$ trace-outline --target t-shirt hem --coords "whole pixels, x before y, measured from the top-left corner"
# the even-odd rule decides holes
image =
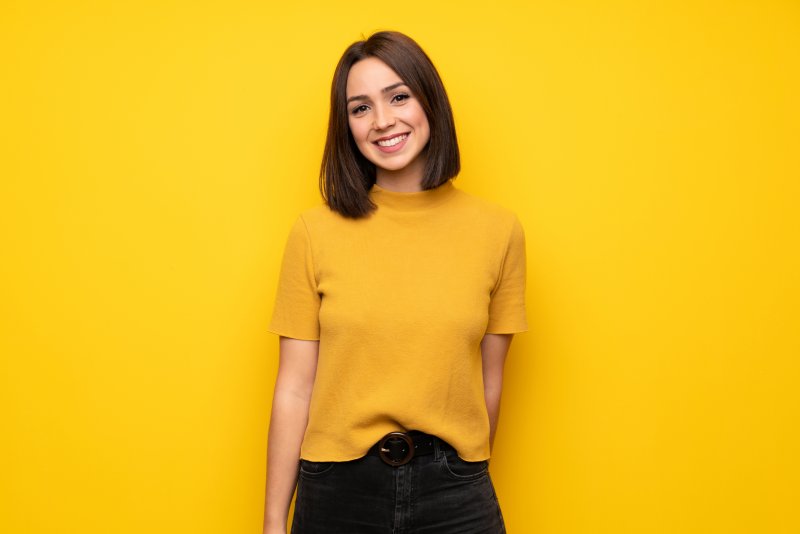
[[[366,454],[365,454],[351,458],[345,459],[339,459],[333,460],[329,459],[325,460],[314,460],[304,457],[299,458],[306,461],[315,462],[347,462],[362,459]],[[484,457],[473,460],[472,459],[464,458],[459,455],[459,459],[460,458],[465,461],[470,462],[489,461],[491,458],[491,456]]]
[[[319,335],[310,334],[306,333],[293,331],[277,328],[269,327],[271,328],[267,328],[267,332],[275,334],[279,336],[302,340],[315,341],[319,341],[320,339]]]
[[[342,455],[337,454],[317,456],[316,459],[312,459],[316,456],[312,453],[310,454],[301,452],[300,458],[307,461],[318,462],[347,462],[364,458],[367,454],[372,446],[372,444],[360,453],[354,453]],[[469,454],[462,456],[462,453],[454,446],[456,453],[463,461],[474,462],[489,460],[491,457],[491,452],[487,454],[479,451],[475,459]]]
[[[525,326],[501,325],[488,327],[485,333],[490,334],[512,334],[528,332],[530,327]]]

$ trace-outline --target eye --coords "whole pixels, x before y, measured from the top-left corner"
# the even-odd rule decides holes
[[[402,102],[402,101],[406,100],[411,97],[408,94],[404,93],[399,93],[395,95],[394,95],[392,99],[392,101]]]
[[[365,105],[363,104],[353,108],[351,111],[351,114],[356,115],[357,115],[364,112],[369,108]]]

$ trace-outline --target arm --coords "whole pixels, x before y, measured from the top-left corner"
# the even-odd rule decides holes
[[[482,341],[481,346],[483,369],[484,393],[490,424],[490,447],[492,449],[499,416],[503,377],[503,372],[506,356],[514,334],[492,334],[486,333]]]
[[[307,424],[311,394],[316,372],[319,342],[294,339],[281,336],[279,368],[274,391],[268,441],[266,498],[263,533],[268,534],[286,534],[289,507],[297,482],[301,445]]]

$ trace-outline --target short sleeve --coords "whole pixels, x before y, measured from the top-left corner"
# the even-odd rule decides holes
[[[526,251],[524,230],[518,218],[515,216],[508,240],[498,279],[490,297],[488,326],[486,332],[499,334],[524,332],[528,330],[525,302],[526,274]]]
[[[285,245],[272,317],[268,331],[282,336],[307,340],[319,340],[319,317],[320,297],[317,287],[313,255],[309,234],[304,219],[300,215],[292,227]]]

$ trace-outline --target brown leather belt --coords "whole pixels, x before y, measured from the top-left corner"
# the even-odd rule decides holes
[[[434,453],[434,443],[437,439],[442,448],[450,447],[436,436],[413,430],[408,432],[390,432],[369,449],[366,455],[377,455],[387,464],[391,466],[399,466],[407,463],[416,456]]]

